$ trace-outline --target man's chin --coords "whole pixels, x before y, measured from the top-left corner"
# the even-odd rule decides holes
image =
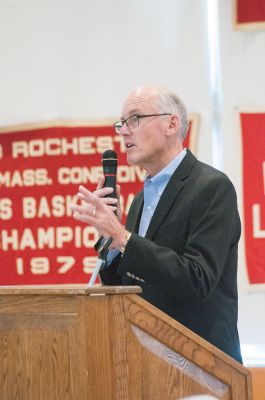
[[[136,158],[131,155],[127,153],[127,160],[128,164],[133,166],[138,165],[137,162]]]

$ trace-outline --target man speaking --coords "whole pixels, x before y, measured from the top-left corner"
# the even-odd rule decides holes
[[[114,124],[116,133],[123,137],[128,163],[144,168],[147,174],[142,191],[136,195],[129,212],[125,227],[121,223],[121,212],[119,202],[119,187],[117,186],[117,199],[108,197],[114,188],[104,187],[104,176],[100,179],[97,190],[93,193],[81,186],[78,195],[87,202],[85,206],[72,205],[74,219],[93,225],[104,238],[113,238],[107,265],[101,273],[102,282],[107,285],[139,285],[142,289],[142,297],[172,317],[240,362],[242,362],[237,327],[238,301],[237,296],[237,262],[238,244],[241,230],[235,190],[231,182],[225,174],[197,160],[189,150],[183,148],[183,141],[188,129],[188,120],[185,107],[173,91],[164,88],[149,86],[143,86],[133,91],[125,101],[120,121]]]

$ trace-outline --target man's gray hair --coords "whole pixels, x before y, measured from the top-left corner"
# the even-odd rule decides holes
[[[171,90],[166,88],[158,87],[157,90],[157,105],[161,113],[162,112],[169,112],[173,114],[177,114],[179,116],[181,123],[180,133],[183,139],[184,140],[188,131],[189,124],[186,107],[175,93]]]

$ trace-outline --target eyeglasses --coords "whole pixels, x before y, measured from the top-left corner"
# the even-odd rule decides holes
[[[120,135],[120,131],[124,124],[126,123],[127,127],[132,129],[138,127],[139,125],[139,120],[143,118],[156,116],[173,115],[170,113],[160,113],[162,114],[157,114],[139,115],[133,115],[124,120],[118,121],[114,123],[115,132]]]

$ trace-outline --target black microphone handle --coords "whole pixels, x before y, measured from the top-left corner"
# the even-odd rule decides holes
[[[104,187],[109,187],[113,188],[113,192],[104,197],[117,198],[116,189],[116,174],[117,164],[116,153],[111,151],[106,151],[103,155],[102,163],[103,165],[103,173],[105,178]],[[105,259],[108,253],[108,249],[112,241],[112,238],[105,239],[102,235],[98,240],[94,246],[94,248],[99,254],[100,258]],[[103,158],[105,154],[106,158]]]
[[[107,255],[109,246],[110,246],[112,240],[108,243],[110,238],[105,239],[102,235],[95,244],[94,248],[99,254],[100,252],[100,258],[105,259]],[[104,169],[105,177],[104,187],[111,187],[114,189],[113,192],[105,196],[106,197],[112,198],[116,198],[116,175],[114,174],[108,174]],[[116,210],[114,213],[116,214]]]
[[[110,187],[114,189],[113,192],[105,196],[105,197],[116,198],[116,175],[114,174],[110,174],[106,173],[104,174],[105,178],[104,187]]]

